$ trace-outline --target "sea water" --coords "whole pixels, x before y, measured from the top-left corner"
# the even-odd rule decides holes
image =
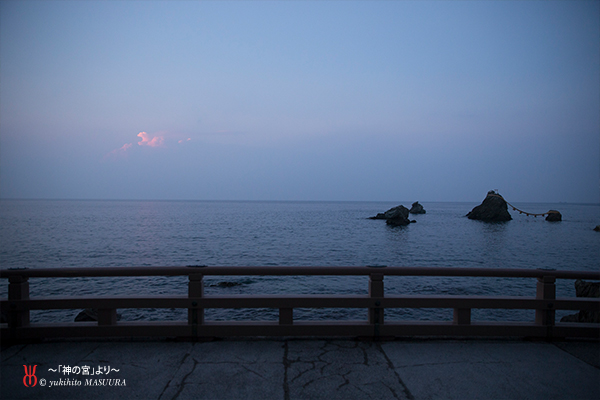
[[[410,216],[417,222],[404,227],[389,228],[382,220],[367,219],[399,204],[409,207],[412,202],[278,202],[200,201],[86,201],[54,200],[0,200],[0,268],[42,268],[128,266],[353,266],[376,265],[426,267],[538,268],[592,271],[600,270],[600,234],[592,229],[600,223],[600,204],[561,204],[515,203],[518,208],[535,214],[554,209],[561,211],[563,221],[554,223],[511,211],[514,220],[503,223],[488,223],[470,220],[464,216],[478,203],[422,203],[428,213]],[[206,294],[367,294],[368,277],[274,277],[210,277],[205,278]],[[187,277],[137,277],[133,278],[74,278],[30,279],[30,296],[83,295],[186,295]],[[436,277],[385,277],[385,293],[391,294],[535,295],[535,279]],[[119,309],[123,320],[186,320],[186,310],[156,309]],[[366,318],[365,310],[299,309],[294,311],[295,319],[349,319]],[[206,319],[250,319],[277,320],[277,310],[242,310],[206,310]],[[452,319],[452,309],[403,309],[386,311],[386,319]],[[506,319],[528,320],[533,318],[533,310],[473,310],[473,319],[499,320]],[[32,321],[72,320],[79,310],[32,311]],[[574,296],[573,280],[558,280],[557,296]],[[4,278],[0,283],[0,297],[6,298],[7,282]],[[224,280],[236,286],[224,287],[217,285]]]

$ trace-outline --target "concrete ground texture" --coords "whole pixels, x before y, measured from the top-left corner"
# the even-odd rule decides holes
[[[323,339],[258,339],[254,340],[219,340],[208,342],[142,341],[61,341],[3,346],[1,354],[0,398],[4,400],[23,399],[281,399],[543,399],[600,399],[600,341],[543,342],[510,340],[420,340],[370,341]]]

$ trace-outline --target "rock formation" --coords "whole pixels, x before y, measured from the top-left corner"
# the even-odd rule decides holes
[[[599,232],[600,232],[600,225],[598,225],[592,230]]]
[[[596,298],[600,297],[600,282],[587,282],[580,279],[575,281],[576,297],[587,297]],[[569,315],[561,318],[560,322],[569,322],[600,323],[600,311],[595,311],[582,310],[577,313]]]
[[[549,209],[548,214],[545,220],[547,221],[554,222],[560,221],[562,220],[562,216],[560,212],[556,210],[550,210]]]
[[[222,281],[215,284],[211,284],[210,287],[216,287],[227,288],[242,285],[241,283],[237,282],[226,281]]]
[[[587,282],[580,279],[575,281],[576,297],[591,297],[596,298],[600,297],[600,282]]]
[[[86,308],[77,315],[74,320],[76,322],[97,321],[98,321],[98,314],[97,309],[90,308]],[[117,321],[121,319],[121,314],[117,314]]]
[[[480,205],[473,208],[467,215],[468,219],[479,220],[489,222],[497,222],[508,221],[513,219],[508,211],[508,207],[506,202],[503,197],[498,194],[494,191],[489,191],[486,197]]]
[[[407,218],[408,217],[401,214],[397,214],[392,218],[386,220],[386,224],[392,226],[392,227],[399,226],[404,226],[409,224],[412,222]],[[408,211],[409,210],[405,208],[405,210],[407,210]]]
[[[409,213],[414,214],[425,214],[426,212],[422,205],[420,205],[418,201],[414,203],[413,203],[411,208],[409,211]]]
[[[411,221],[408,219],[409,211],[405,206],[399,205],[399,206],[392,208],[388,210],[384,213],[379,213],[375,216],[369,219],[382,219],[386,220],[386,224],[393,226],[402,226],[410,224]]]

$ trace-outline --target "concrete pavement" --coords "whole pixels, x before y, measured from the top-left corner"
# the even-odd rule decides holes
[[[133,341],[61,341],[12,346],[2,349],[0,398],[5,400],[20,399],[289,399],[571,399],[600,399],[600,342],[567,341],[554,343],[507,340],[404,340],[381,342],[342,340],[271,339],[267,340],[224,340],[209,342]]]

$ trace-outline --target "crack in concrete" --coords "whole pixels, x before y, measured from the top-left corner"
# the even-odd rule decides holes
[[[393,364],[391,360],[385,352],[382,347],[380,343],[376,343],[376,346],[382,354],[387,362],[389,368],[393,372],[402,388],[404,393],[409,400],[415,400],[414,397],[406,385],[401,378]],[[395,397],[399,398],[397,394],[390,388]]]
[[[317,356],[318,361],[322,362],[326,365],[323,365],[320,369],[320,373],[323,374],[326,367],[331,366],[331,363],[326,361],[322,359],[322,357],[328,354],[331,350],[326,349],[329,344],[331,344],[330,341],[325,341],[324,345],[321,347],[322,353]]]
[[[315,362],[308,362],[302,361],[298,361],[297,362],[301,362],[305,364],[311,364],[312,366],[312,367],[306,370],[301,372],[291,380],[292,383],[297,379],[301,377],[308,372],[313,371],[316,369],[316,365]],[[292,363],[296,363],[296,361],[289,364],[291,365]]]
[[[319,349],[323,351],[317,356],[318,361],[303,361],[299,357],[293,361],[288,361],[290,368],[294,364],[298,363],[307,364],[311,365],[311,367],[301,372],[290,381],[293,382],[300,378],[304,375],[310,372],[317,370],[317,362],[325,363],[319,370],[320,374],[323,375],[324,373],[324,369],[332,363],[328,363],[321,358],[330,351],[324,349],[328,346],[326,341]],[[312,383],[319,379],[323,378],[323,376],[310,380],[301,386],[303,389]]]
[[[267,379],[262,375],[260,374],[255,371],[252,370],[245,365],[243,364],[239,364],[240,366],[249,372],[254,374],[263,379]],[[252,363],[255,364],[257,363]]]
[[[318,361],[324,364],[319,368],[321,376],[317,378],[311,380],[302,385],[303,389],[318,380],[332,376],[330,375],[325,375],[325,369],[333,363],[325,361],[322,357],[328,354],[331,350],[325,349],[332,344],[329,340],[326,340],[320,348],[322,352],[317,356],[317,362],[311,362],[312,366],[313,367],[303,372],[301,375],[308,372],[316,370]]]
[[[363,354],[363,360],[361,364],[369,367],[369,362],[367,350],[357,342],[350,346],[346,346],[347,342],[341,343],[337,343],[330,340],[325,340],[322,346],[320,347],[321,353],[317,355],[317,361],[303,361],[299,358],[292,360],[289,359],[289,350],[286,352],[285,359],[287,363],[286,372],[286,383],[288,378],[288,370],[293,364],[300,363],[309,365],[311,366],[297,375],[289,381],[292,383],[306,374],[317,370],[321,375],[304,383],[301,388],[305,389],[310,385],[320,380],[339,376],[345,381],[338,386],[338,390],[343,387],[348,385],[353,387],[363,393],[368,394],[363,390],[349,381],[348,377],[353,371],[351,370],[345,373],[341,373],[327,374],[325,370],[334,364],[323,358],[333,351],[355,349],[360,349]],[[289,384],[288,391],[289,393]]]
[[[361,387],[351,383],[347,380],[347,381],[340,385],[336,388],[336,391],[339,391],[342,387],[346,386],[350,386],[354,388],[365,395],[366,397],[364,398],[368,398],[369,397],[369,393],[365,392]]]
[[[369,366],[368,354],[365,348],[364,347],[360,347],[363,353],[363,359],[364,357],[363,363],[365,366]]]
[[[172,398],[171,400],[176,400],[185,387],[187,378],[194,372],[196,368],[199,363],[198,362],[195,358],[192,358],[193,362],[194,360],[194,365],[191,371],[183,377],[178,390]]]
[[[336,390],[340,390],[343,386],[349,385],[351,384],[349,379],[346,377],[353,371],[350,371],[346,373],[342,375],[341,375],[344,379],[344,383],[340,384],[336,389]],[[351,385],[355,387],[357,386],[353,385]]]
[[[289,400],[289,383],[292,383],[307,373],[317,369],[317,362],[313,361],[302,361],[300,357],[299,357],[294,360],[289,360],[289,348],[288,343],[286,340],[284,351],[284,397]],[[289,381],[289,370],[295,363],[309,364],[311,367],[301,372]],[[317,357],[319,362],[326,363],[319,370],[322,376],[324,372],[324,368],[331,364],[323,360],[322,357],[330,351],[325,349],[328,344],[327,340],[319,349],[323,351]],[[323,376],[310,380],[301,387],[304,388],[319,379],[323,378]]]
[[[284,400],[290,400],[289,386],[288,379],[288,371],[291,365],[290,361],[288,358],[289,349],[288,345],[288,341],[284,341],[284,352],[283,359],[284,373],[283,388],[284,396]]]
[[[306,389],[306,387],[320,380],[327,378],[329,378],[329,376],[320,376],[307,382],[303,385],[302,386],[303,389]]]
[[[382,381],[381,384],[390,390],[390,391],[393,395],[395,399],[400,399],[399,395],[398,395],[394,389],[394,388],[389,385],[388,385]]]
[[[182,359],[179,363],[179,367],[176,369],[171,377],[167,382],[160,394],[159,393],[158,400],[160,400],[161,399],[163,395],[169,387],[172,381],[177,374],[177,373],[186,360],[190,355],[191,353],[191,348],[190,351],[185,354],[184,355]],[[195,344],[192,344],[192,350],[194,345]]]

